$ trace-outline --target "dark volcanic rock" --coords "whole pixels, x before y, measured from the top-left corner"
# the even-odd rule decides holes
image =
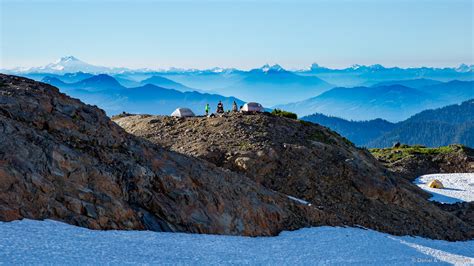
[[[205,161],[165,150],[157,145],[129,134],[113,122],[98,108],[86,105],[61,93],[54,87],[23,78],[0,74],[0,221],[9,221],[23,218],[40,219],[54,219],[81,226],[97,229],[143,229],[205,233],[247,235],[274,235],[283,230],[296,229],[305,226],[324,224],[340,224],[337,219],[313,207],[290,200],[284,195],[261,186],[245,176],[219,168]]]
[[[474,225],[474,202],[458,202],[453,204],[449,204],[435,203],[442,209],[447,211],[460,218],[466,222],[472,224],[470,225]]]
[[[335,133],[324,127],[315,124],[263,114],[250,115],[236,114],[229,114],[222,117],[210,118],[197,117],[184,119],[169,117],[142,115],[118,117],[112,119],[129,132],[184,154],[204,159],[218,166],[246,175],[266,187],[310,202],[325,215],[338,217],[345,225],[358,225],[393,234],[410,234],[451,240],[473,238],[474,234],[473,224],[459,216],[446,211],[426,200],[427,194],[405,179],[395,175],[384,167],[366,150],[359,149]]]

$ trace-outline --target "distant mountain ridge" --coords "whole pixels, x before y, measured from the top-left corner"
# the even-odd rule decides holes
[[[234,96],[246,101],[256,101],[268,106],[279,105],[300,102],[317,96],[335,87],[376,87],[398,85],[417,89],[431,85],[436,86],[438,82],[446,82],[454,80],[467,81],[474,80],[474,66],[462,64],[458,67],[441,68],[427,67],[408,68],[390,67],[385,67],[379,64],[367,66],[357,65],[341,69],[333,69],[313,64],[310,68],[301,70],[288,70],[277,64],[272,65],[266,64],[261,67],[248,70],[241,70],[234,68],[227,68],[215,67],[207,69],[184,69],[180,68],[158,69],[132,69],[121,67],[110,67],[98,66],[87,63],[73,56],[66,56],[53,63],[39,67],[2,70],[6,73],[16,74],[40,80],[47,76],[57,75],[59,79],[68,83],[77,82],[79,79],[70,79],[66,81],[66,73],[82,72],[92,74],[107,74],[113,76],[122,85],[126,87],[135,87],[145,85],[142,81],[157,76],[168,79],[173,82],[165,84],[158,82],[152,84],[182,91],[188,91],[193,90],[218,94],[226,96]],[[439,107],[439,105],[426,105],[408,112],[409,115],[427,108]],[[350,119],[371,119],[375,117],[345,117],[339,112],[329,114]],[[295,112],[305,115],[317,112],[327,113],[323,110],[304,110]],[[366,110],[361,106],[343,106],[344,109],[356,108],[361,112],[368,112],[373,110]],[[447,103],[459,102],[460,99],[453,99],[457,101]],[[174,82],[181,84],[170,84]]]
[[[118,114],[122,112],[135,113],[164,114],[171,114],[177,107],[186,107],[190,108],[197,114],[203,114],[205,105],[209,103],[213,111],[218,102],[222,101],[226,109],[230,109],[234,100],[240,106],[245,102],[234,97],[225,97],[217,94],[213,94],[196,92],[182,92],[177,90],[160,87],[152,84],[148,84],[133,88],[129,88],[122,86],[114,77],[104,74],[100,74],[74,83],[67,83],[63,82],[56,77],[44,77],[43,82],[58,87],[62,91],[80,99],[86,103],[99,106],[103,109],[110,115]]]
[[[397,80],[430,79],[446,82],[452,80],[464,80],[462,81],[474,80],[474,65],[470,65],[462,64],[457,67],[446,67],[442,68],[428,67],[413,67],[409,68],[391,67],[385,67],[379,64],[367,66],[361,65],[353,65],[352,67],[341,69],[332,69],[313,64],[311,68],[304,70],[294,71],[302,75],[314,75],[332,84],[345,87],[364,86],[372,86],[377,83],[386,82]]]
[[[221,95],[227,97],[235,97],[247,102],[254,101],[269,107],[276,107],[294,112],[301,116],[319,113],[354,120],[367,120],[381,118],[394,122],[401,121],[420,111],[460,102],[474,97],[474,75],[473,66],[464,64],[457,67],[436,68],[430,67],[405,68],[387,67],[377,64],[368,66],[356,65],[342,69],[333,69],[313,64],[310,68],[302,70],[288,70],[277,64],[266,64],[261,67],[248,70],[241,70],[234,68],[187,69],[171,68],[166,70],[134,69],[98,66],[87,63],[73,56],[68,56],[42,67],[6,70],[6,72],[20,75],[40,81],[48,77],[50,83],[64,88],[69,85],[58,82],[76,83],[96,75],[105,74],[113,77],[122,87],[131,88],[141,87],[147,84],[153,84],[161,88],[174,89],[182,92],[193,91]],[[110,95],[105,103],[124,101],[119,94],[115,100]],[[83,89],[90,91],[84,83]],[[76,85],[75,90],[82,86]],[[116,83],[110,87],[116,87]]]
[[[10,73],[63,73],[79,72],[102,73],[139,72],[184,73],[227,73],[235,71],[245,71],[235,68],[227,68],[215,67],[207,69],[183,68],[178,68],[172,67],[166,70],[162,69],[147,69],[149,68],[134,69],[123,67],[109,67],[92,65],[83,61],[72,55],[68,55],[60,58],[54,62],[43,66],[35,67],[26,67],[1,70]],[[424,74],[429,74],[432,72],[440,72],[445,71],[461,73],[474,73],[474,65],[461,64],[457,67],[446,67],[442,68],[430,67],[411,67],[407,68],[393,67],[385,67],[379,64],[369,65],[360,65],[356,64],[346,68],[338,69],[330,68],[321,66],[314,62],[309,68],[291,71],[297,73],[315,74],[320,73],[343,73],[354,72],[361,73],[390,72],[394,73],[401,72],[409,73],[412,76],[416,76],[420,77]],[[277,64],[271,66],[266,64],[261,68],[282,67]]]
[[[303,120],[308,121],[322,125],[328,127],[333,130],[339,133],[354,143],[359,146],[366,146],[370,142],[384,134],[388,133],[396,127],[396,124],[382,119],[378,119],[365,121],[351,121],[336,117],[328,116],[321,114],[318,113],[307,116],[300,118]]]
[[[234,95],[237,97],[245,99],[251,99],[266,105],[273,105],[284,102],[289,102],[293,100],[302,99],[319,94],[333,87],[334,86],[317,77],[301,76],[286,70],[278,65],[269,66],[265,64],[263,67],[251,70],[240,80],[227,87],[219,88],[218,91],[225,95]]]
[[[399,85],[400,85],[417,89],[425,86],[436,85],[443,83],[443,82],[435,80],[429,79],[422,78],[418,79],[402,80],[386,81],[382,82],[372,85],[372,87],[386,86]]]
[[[173,89],[178,90],[183,92],[186,91],[201,91],[197,89],[190,88],[182,84],[166,78],[160,76],[154,75],[148,78],[138,81],[132,79],[128,79],[120,74],[116,74],[112,76],[121,86],[129,88],[142,86],[148,84],[152,84],[161,87],[169,89]],[[94,75],[89,73],[80,72],[60,74],[46,73],[32,73],[24,75],[35,80],[42,81],[51,84],[55,84],[58,86],[67,86],[67,83],[74,83],[85,80],[92,77],[101,75]],[[115,82],[114,86],[119,86]]]
[[[320,114],[315,114],[301,118],[304,120],[321,124],[330,128],[338,132],[359,146],[379,148],[392,146],[396,142],[412,145],[418,144],[432,147],[449,145],[450,144],[461,144],[469,146],[474,146],[474,98],[459,104],[451,105],[436,109],[422,111],[406,120],[398,123],[391,123],[387,121],[379,119],[367,121],[349,121],[335,117],[330,117]]]
[[[157,86],[166,88],[173,89],[184,92],[187,91],[197,91],[197,89],[194,89],[186,86],[180,83],[174,81],[170,79],[155,75],[151,77],[141,81],[140,83],[141,85],[152,84]]]
[[[44,66],[36,67],[24,68],[20,68],[14,69],[8,72],[17,73],[51,73],[60,74],[77,72],[96,73],[106,73],[112,71],[123,71],[127,68],[112,68],[94,65],[84,62],[73,56],[65,56],[52,63],[48,64]]]
[[[94,74],[82,72],[73,72],[71,73],[58,74],[52,73],[26,73],[22,75],[26,77],[37,81],[41,81],[43,79],[47,77],[50,78],[55,78],[63,82],[68,83],[74,83],[85,79],[94,76]]]
[[[278,105],[274,107],[294,112],[301,116],[309,115],[313,113],[320,113],[349,120],[369,120],[380,118],[395,122],[404,120],[417,113],[427,109],[438,108],[447,105],[461,102],[469,99],[474,98],[474,81],[452,81],[414,88],[409,87],[397,84],[385,86],[367,87],[358,87],[348,88],[342,87],[334,88],[317,96],[303,101],[282,105]]]
[[[176,70],[172,70],[160,72],[146,72],[141,71],[137,72],[123,71],[119,73],[112,74],[121,85],[128,87],[134,87],[149,84],[153,84],[162,87],[184,91],[217,92],[222,95],[229,96],[233,96],[244,99],[248,101],[256,101],[268,106],[283,102],[301,100],[319,94],[334,86],[317,77],[301,76],[285,69],[278,65],[271,66],[267,64],[259,68],[253,69],[249,71],[242,71],[234,69],[226,69],[216,68],[208,70],[192,70],[186,71]],[[49,77],[56,77],[61,80],[64,77],[57,73],[50,74],[39,72],[34,72],[32,73],[25,73],[25,76],[39,80]],[[270,92],[274,97],[268,97]]]

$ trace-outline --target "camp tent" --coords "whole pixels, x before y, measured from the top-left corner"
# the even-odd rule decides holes
[[[431,188],[435,188],[440,189],[444,188],[443,184],[438,180],[436,179],[433,180],[427,185]]]
[[[263,106],[261,104],[254,102],[250,102],[245,104],[244,105],[241,109],[242,112],[263,112],[264,110]]]
[[[171,115],[171,116],[176,117],[194,117],[195,115],[192,110],[191,110],[188,108],[177,108]]]

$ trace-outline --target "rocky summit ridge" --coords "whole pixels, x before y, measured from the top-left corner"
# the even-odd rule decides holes
[[[165,116],[137,115],[116,116],[112,119],[129,132],[164,147],[183,154],[203,159],[215,165],[246,176],[267,188],[308,202],[326,215],[338,218],[344,225],[361,226],[393,234],[406,234],[427,236],[433,238],[454,239],[469,238],[474,235],[473,224],[469,221],[447,213],[427,199],[429,195],[407,180],[388,170],[366,150],[355,147],[352,143],[325,127],[307,122],[280,117],[265,113],[248,115],[237,113],[230,113],[221,117],[209,118],[200,117],[188,118],[177,118]]]

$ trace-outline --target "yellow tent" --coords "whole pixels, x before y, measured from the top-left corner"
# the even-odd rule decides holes
[[[441,189],[445,187],[443,185],[439,180],[435,179],[433,180],[427,185],[431,188]]]

